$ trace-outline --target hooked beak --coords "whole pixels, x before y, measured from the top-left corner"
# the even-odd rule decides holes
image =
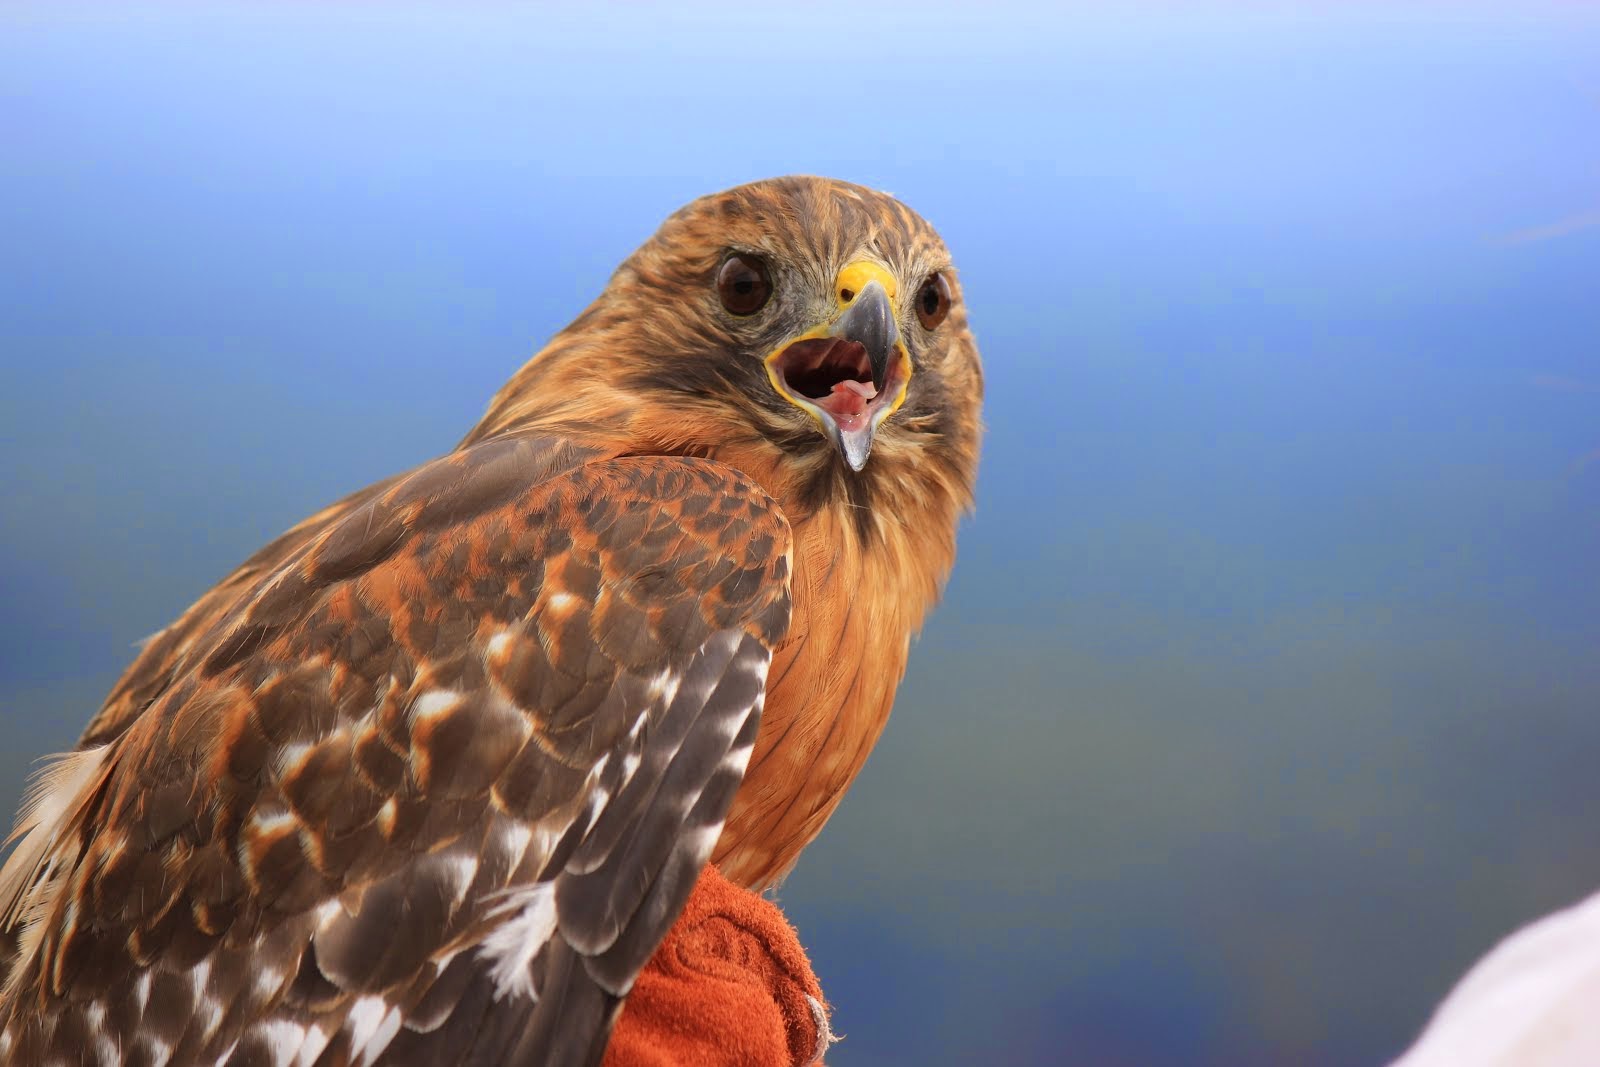
[[[897,326],[894,276],[874,263],[856,262],[842,270],[834,287],[840,310],[832,321],[790,340],[767,357],[765,363],[771,383],[780,394],[813,417],[853,471],[865,468],[878,426],[904,402],[911,374],[911,362]]]
[[[892,306],[888,295],[880,281],[875,278],[868,281],[865,287],[835,322],[828,334],[833,337],[861,344],[865,348],[874,383],[887,381],[891,348],[899,339]]]

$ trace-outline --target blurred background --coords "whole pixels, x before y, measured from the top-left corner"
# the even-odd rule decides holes
[[[781,893],[837,1009],[834,1064],[1377,1064],[1403,1049],[1460,972],[1512,927],[1600,887],[1600,8],[1571,4],[1146,5],[1120,11],[989,2],[970,8],[884,3],[595,7],[5,5],[0,26],[0,801],[12,811],[34,758],[70,744],[142,638],[270,536],[343,493],[450,449],[510,373],[602,289],[612,267],[685,200],[780,172],[820,172],[894,191],[939,227],[956,255],[990,378],[981,491],[945,601],[921,639],[890,726],[857,786]]]

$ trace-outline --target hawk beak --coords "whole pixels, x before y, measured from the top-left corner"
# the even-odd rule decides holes
[[[811,415],[854,472],[865,468],[878,426],[904,402],[911,375],[911,362],[898,330],[893,276],[878,264],[862,261],[847,266],[839,275],[834,289],[839,310],[832,321],[785,342],[764,361],[774,388],[787,400]]]
[[[893,308],[887,292],[877,278],[868,280],[862,291],[850,301],[829,332],[830,336],[859,343],[865,348],[874,383],[887,381],[891,348],[900,338],[895,322]]]

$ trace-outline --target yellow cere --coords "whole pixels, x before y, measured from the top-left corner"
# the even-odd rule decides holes
[[[871,280],[877,280],[885,291],[891,302],[891,306],[898,312],[898,306],[895,302],[897,291],[897,284],[892,274],[882,265],[864,260],[859,260],[846,266],[839,274],[835,284],[836,293],[842,306],[850,302],[842,296],[847,291],[850,295],[850,299],[861,292]]]

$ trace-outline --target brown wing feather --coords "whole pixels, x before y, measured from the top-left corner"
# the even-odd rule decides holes
[[[706,460],[654,457],[589,460],[552,443],[499,438],[472,446],[362,495],[233,591],[233,608],[191,613],[146,707],[114,734],[93,793],[71,799],[80,818],[59,827],[29,908],[40,922],[0,1001],[0,1060],[114,1062],[595,1062],[621,999],[676,914],[710,852],[754,741],[770,655],[788,622],[790,529],[774,503],[740,473]],[[709,493],[713,509],[685,509]]]
[[[139,654],[127,668],[79,739],[80,748],[104,744],[116,738],[181,675],[196,645],[236,608],[240,598],[305,550],[343,519],[385,494],[408,475],[401,474],[372,484],[309,516],[257,551],[207,592],[170,625],[141,641]],[[523,436],[518,446],[529,465],[526,475],[530,483],[603,454],[598,449],[578,447],[562,438]]]
[[[102,745],[121,735],[145,708],[149,707],[181,672],[195,642],[235,608],[239,598],[351,511],[393,485],[396,477],[363,489],[303,520],[256,552],[203,595],[174,622],[139,642],[139,653],[124,672],[82,734],[79,747]]]

